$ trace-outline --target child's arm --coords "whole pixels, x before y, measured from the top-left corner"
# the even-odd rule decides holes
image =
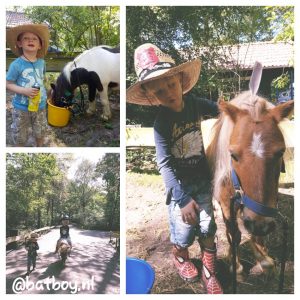
[[[219,114],[219,110],[217,102],[215,102],[211,100],[206,99],[197,97],[193,95],[188,96],[191,97],[193,97],[193,100],[196,101],[198,110],[201,114],[202,116],[209,117],[217,117]]]
[[[38,94],[39,90],[34,88],[27,88],[19,86],[13,82],[11,81],[6,81],[6,88],[11,91],[18,94],[24,95],[28,97],[32,98]]]
[[[29,251],[30,247],[28,246],[30,246],[30,242],[26,241],[25,243],[25,247],[26,251]]]
[[[167,190],[168,198],[172,198],[169,196],[172,195],[175,200],[179,202],[179,207],[186,205],[191,199],[191,197],[183,191],[181,186],[176,175],[174,168],[173,157],[171,153],[170,144],[170,140],[167,136],[169,135],[167,127],[169,127],[166,120],[164,123],[156,121],[154,128],[154,135],[156,150],[156,158],[159,172],[162,176]],[[166,203],[169,204],[169,201]]]

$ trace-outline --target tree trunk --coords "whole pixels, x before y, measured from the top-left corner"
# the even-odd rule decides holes
[[[37,228],[41,228],[41,211],[39,207],[38,211],[37,224]]]

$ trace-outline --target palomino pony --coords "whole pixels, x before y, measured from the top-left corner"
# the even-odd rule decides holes
[[[96,103],[95,99],[96,93],[98,89],[103,106],[103,113],[101,116],[102,119],[107,120],[111,117],[111,113],[108,96],[108,88],[119,88],[120,82],[120,52],[119,48],[112,48],[108,46],[98,46],[85,51],[65,66],[62,72],[57,79],[56,85],[51,84],[52,90],[52,100],[54,105],[63,107],[64,106],[71,106],[74,95],[74,90],[78,87],[84,84],[88,85],[90,105],[86,113],[93,114],[96,110]]]
[[[234,195],[239,195],[241,204],[237,209],[237,216],[241,219],[245,229],[250,233],[251,237],[250,243],[260,270],[266,273],[272,273],[275,265],[273,259],[268,256],[268,252],[265,246],[263,237],[270,233],[275,227],[275,218],[277,214],[278,188],[279,177],[283,162],[283,155],[286,149],[283,135],[278,125],[281,120],[289,115],[293,109],[293,100],[275,107],[264,99],[256,95],[260,81],[263,66],[256,62],[250,82],[250,90],[242,93],[228,103],[222,101],[219,105],[221,114],[215,125],[212,140],[207,150],[207,156],[214,172],[213,194],[220,204],[226,226],[226,233],[230,245],[232,245],[233,238],[230,215],[230,203]],[[243,268],[237,256],[236,265],[236,274],[242,274]],[[241,233],[239,229],[233,232],[238,245],[241,240]]]
[[[61,259],[61,261],[63,265],[64,266],[68,256],[71,250],[71,248],[67,240],[63,239],[60,242],[58,249],[58,253]]]

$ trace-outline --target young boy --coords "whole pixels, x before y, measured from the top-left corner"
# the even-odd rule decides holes
[[[60,237],[57,242],[56,247],[55,253],[59,252],[58,251],[59,246],[62,239],[67,240],[67,241],[71,248],[72,248],[72,244],[69,232],[69,219],[70,219],[68,215],[64,215],[61,220],[62,224],[62,226],[60,228]]]
[[[49,41],[49,32],[47,26],[40,24],[25,24],[7,30],[7,42],[11,50],[18,58],[10,64],[6,77],[6,88],[15,93],[12,102],[13,107],[12,116],[12,136],[15,146],[25,146],[27,140],[29,135],[30,126],[36,139],[37,146],[43,146],[43,136],[47,125],[46,116],[46,98],[47,100],[46,90],[43,83],[46,70],[45,67],[45,62],[42,58],[47,52]],[[28,109],[29,99],[35,97],[39,103],[37,109]]]
[[[217,117],[218,111],[217,104],[211,101],[195,98],[191,96],[183,98],[184,94],[191,90],[198,80],[200,72],[201,63],[198,59],[175,66],[174,60],[154,45],[149,43],[142,45],[135,50],[135,69],[139,80],[127,90],[127,101],[133,103],[141,105],[160,105],[160,110],[155,121],[154,130],[158,168],[163,177],[166,186],[169,214],[171,241],[173,245],[172,254],[174,264],[179,274],[184,280],[193,281],[198,277],[198,270],[189,258],[188,247],[192,245],[194,238],[198,236],[202,252],[202,278],[208,294],[218,294],[223,293],[222,288],[215,275],[216,249],[214,241],[216,229],[212,206],[211,179],[202,139],[201,126],[202,117],[208,115]]]
[[[37,242],[38,235],[35,233],[31,233],[30,237],[25,243],[25,248],[27,251],[28,252],[27,257],[27,275],[31,274],[29,273],[33,271],[34,271],[36,267],[36,263],[37,251],[39,248],[39,246]],[[30,269],[32,264],[33,268],[31,271]]]

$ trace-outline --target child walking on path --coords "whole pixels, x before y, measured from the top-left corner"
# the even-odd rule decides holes
[[[33,271],[34,271],[36,267],[36,263],[37,251],[39,248],[39,246],[37,242],[38,235],[36,233],[32,233],[30,236],[30,239],[26,241],[25,245],[25,249],[26,249],[28,253],[27,256],[27,275],[31,274],[29,273]],[[31,271],[31,264],[33,268]]]
[[[155,121],[154,128],[157,162],[159,170],[162,175],[166,187],[171,239],[173,245],[172,256],[174,264],[179,274],[184,280],[193,281],[198,278],[198,270],[189,258],[188,247],[192,245],[196,236],[198,237],[200,246],[202,250],[202,272],[201,277],[208,294],[223,294],[222,288],[216,277],[216,246],[214,241],[216,230],[212,204],[211,185],[211,177],[203,145],[201,129],[201,121],[204,116],[218,116],[218,105],[214,102],[197,98],[190,95],[183,96],[192,89],[197,82],[200,74],[201,63],[198,59],[176,66],[174,60],[153,44],[148,43],[142,45],[135,50],[134,60],[136,73],[139,80],[127,90],[127,101],[133,103],[141,105],[160,105],[160,110]]]
[[[30,128],[35,137],[37,146],[43,146],[44,138],[44,133],[47,125],[46,114],[46,106],[47,94],[44,85],[44,79],[46,71],[45,62],[42,58],[46,55],[49,43],[49,32],[46,25],[38,24],[27,24],[11,28],[7,30],[7,42],[12,52],[19,57],[10,64],[6,77],[6,88],[15,93],[12,102],[13,107],[12,116],[12,136],[15,146],[25,146],[29,136]]]

